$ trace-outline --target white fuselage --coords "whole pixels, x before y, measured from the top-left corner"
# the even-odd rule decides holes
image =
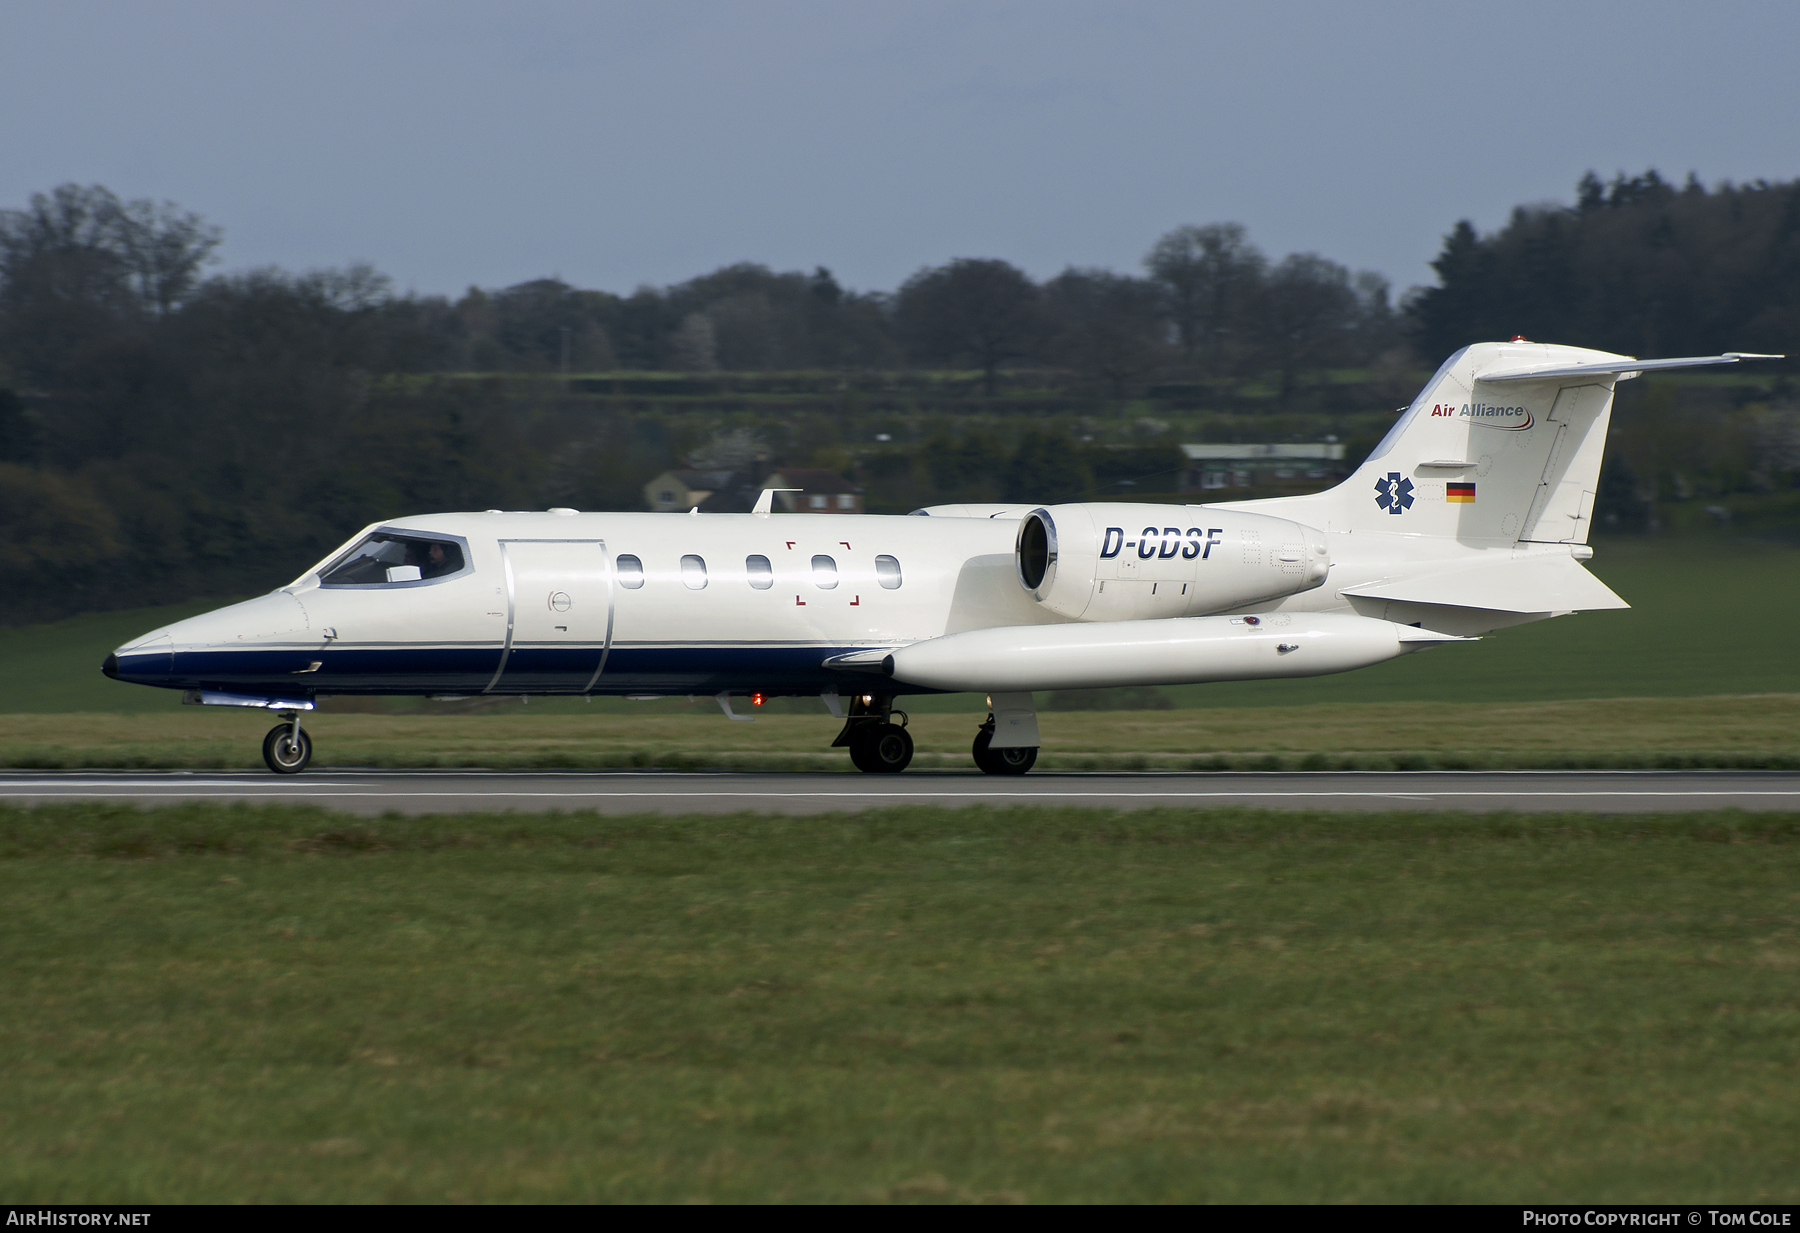
[[[1283,597],[1209,607],[1198,596],[1209,572],[1244,571],[1245,547],[1234,537],[1207,559],[1125,553],[1095,566],[1095,600],[1082,620],[1072,620],[1036,599],[1020,578],[1016,547],[1023,507],[983,516],[752,515],[482,513],[431,515],[379,524],[383,531],[454,537],[467,547],[467,568],[453,577],[348,587],[323,584],[321,568],[270,594],[156,630],[116,652],[119,678],[183,689],[269,695],[360,694],[627,694],[856,692],[879,684],[862,671],[825,661],[980,631],[1127,621],[1151,638],[1166,619],[1182,621],[1178,642],[1205,613],[1339,613],[1410,625],[1434,609],[1344,593],[1388,577],[1438,567],[1447,547],[1465,564],[1470,549],[1401,535],[1328,535],[1328,581]],[[1077,670],[1076,651],[1048,649],[1038,688],[1108,683],[1106,665]],[[1464,636],[1531,618],[1510,612],[1445,608],[1429,627]],[[1208,674],[1205,663],[1170,654],[1165,681],[1257,675],[1241,666]],[[898,694],[956,688],[956,678],[938,673],[916,681],[882,680],[879,687]],[[1201,530],[1231,517],[1197,505],[1184,510]],[[1303,666],[1271,662],[1269,675],[1304,675]],[[1004,679],[1030,682],[1015,665]],[[1125,675],[1146,680],[1140,663]]]

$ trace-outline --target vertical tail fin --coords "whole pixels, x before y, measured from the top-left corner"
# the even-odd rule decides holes
[[[1467,544],[1587,544],[1616,384],[1646,371],[1785,358],[1737,352],[1669,360],[1639,360],[1633,356],[1529,342],[1478,342],[1448,358],[1351,478],[1316,496],[1221,502],[1223,508],[1275,514],[1333,533],[1371,531],[1451,538]]]
[[[1731,363],[1750,356],[1741,354],[1652,361],[1573,347],[1518,342],[1472,344],[1448,359],[1357,471],[1336,488],[1312,496],[1234,503],[1231,507],[1279,514],[1330,532],[1384,532],[1448,538],[1480,546],[1528,542],[1577,544],[1587,542],[1616,383],[1645,370]]]
[[[1485,370],[1513,370],[1532,363],[1565,368],[1626,358],[1583,349],[1525,344],[1479,344],[1461,350],[1447,361],[1352,477],[1328,495],[1337,498],[1332,520],[1345,530],[1386,531],[1494,543],[1536,540],[1579,543],[1587,540],[1617,375],[1613,372],[1499,384],[1482,379]]]

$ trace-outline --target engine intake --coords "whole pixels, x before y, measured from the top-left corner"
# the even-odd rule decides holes
[[[1121,621],[1210,614],[1283,597],[1322,585],[1330,569],[1329,549],[1322,532],[1285,519],[1200,506],[1165,506],[1109,503],[1060,505],[1033,510],[1020,522],[1015,551],[1019,583],[1037,602],[1069,620]]]

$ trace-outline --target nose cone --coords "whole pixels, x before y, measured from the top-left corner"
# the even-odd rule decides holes
[[[168,688],[204,688],[207,680],[228,682],[247,674],[259,682],[267,667],[257,657],[264,644],[290,642],[307,632],[305,607],[291,594],[277,592],[196,616],[162,627],[117,648],[102,667],[106,674],[122,681]],[[285,662],[277,667],[283,677],[291,676],[295,664]]]
[[[132,683],[166,685],[173,668],[173,640],[167,627],[155,631],[125,644],[106,657],[101,666],[102,672],[109,678]]]

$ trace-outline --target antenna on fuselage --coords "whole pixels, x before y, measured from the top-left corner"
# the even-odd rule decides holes
[[[763,489],[751,512],[760,516],[769,516],[772,512],[773,499],[776,493],[783,492],[803,492],[803,489]]]

